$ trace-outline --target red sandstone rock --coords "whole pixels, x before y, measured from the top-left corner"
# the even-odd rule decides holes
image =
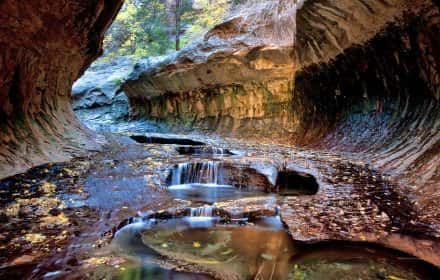
[[[70,92],[73,83],[78,77],[101,52],[103,35],[121,6],[122,0],[105,0],[41,1],[23,1],[7,0],[0,3],[0,135],[0,178],[22,171],[32,166],[46,162],[59,161],[89,149],[95,149],[100,146],[90,138],[90,132],[83,130],[78,123],[73,114],[70,103]]]

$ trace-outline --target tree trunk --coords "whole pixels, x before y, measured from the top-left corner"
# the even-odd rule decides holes
[[[175,33],[175,47],[176,51],[180,50],[180,33],[181,25],[180,27],[181,21],[181,0],[176,0],[175,15]]]

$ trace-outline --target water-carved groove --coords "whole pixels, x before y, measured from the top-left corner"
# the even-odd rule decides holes
[[[186,145],[201,146],[206,145],[206,144],[202,142],[190,139],[181,138],[169,137],[150,136],[142,135],[133,135],[129,137],[137,142],[145,144],[165,144]]]
[[[319,185],[315,177],[311,175],[306,173],[289,170],[284,170],[279,172],[276,181],[277,192],[282,195],[313,195],[317,193],[319,189]]]

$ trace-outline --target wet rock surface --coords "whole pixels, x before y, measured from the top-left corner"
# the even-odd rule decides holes
[[[276,266],[280,245],[293,243],[311,247],[310,251],[297,251],[296,266],[287,268],[289,278],[301,279],[307,275],[330,275],[343,280],[339,267],[368,279],[374,275],[383,279],[415,278],[416,271],[428,271],[426,279],[439,275],[438,268],[422,263],[423,269],[404,270],[378,260],[376,252],[366,256],[352,253],[362,248],[371,253],[372,245],[393,248],[408,254],[391,254],[390,261],[418,258],[438,267],[440,263],[440,213],[437,206],[439,174],[438,32],[439,14],[437,1],[339,1],[311,0],[306,2],[284,1],[255,1],[249,6],[211,30],[200,43],[183,50],[178,55],[158,62],[144,61],[138,64],[124,85],[134,114],[185,126],[225,132],[236,139],[193,133],[189,135],[154,134],[171,130],[165,125],[143,120],[128,121],[121,107],[105,106],[77,111],[87,125],[108,136],[104,151],[68,162],[42,166],[0,181],[0,277],[7,279],[87,278],[94,279],[131,277],[140,272],[159,277],[218,278],[225,279],[278,276]],[[98,149],[105,141],[81,128],[70,108],[69,87],[99,53],[103,33],[120,7],[121,1],[78,1],[53,3],[43,9],[34,1],[21,2],[3,1],[0,7],[6,16],[0,16],[0,41],[5,46],[0,52],[0,98],[0,178],[48,161],[63,161],[80,151]],[[179,175],[179,185],[194,184],[217,188],[222,182],[237,190],[249,188],[252,196],[215,196],[205,199],[211,191],[196,194],[203,199],[175,195],[169,180],[177,166],[188,166],[198,174],[193,181]],[[330,252],[319,249],[317,260],[310,262],[316,244],[324,241],[356,242],[359,247],[348,249],[350,257],[333,254],[344,246],[336,243]],[[216,265],[232,262],[229,255],[236,250],[256,261],[228,270]],[[172,223],[179,219],[198,225],[193,237],[186,228],[175,234],[176,228],[155,228],[151,225]],[[101,93],[93,100],[82,100],[83,108],[106,104],[115,91],[104,86],[111,94]],[[219,162],[225,177],[212,176],[211,161]],[[291,193],[293,184],[314,191],[309,193]],[[125,232],[127,237],[119,250],[113,246]],[[210,233],[221,246],[208,248]],[[353,259],[367,259],[354,269]],[[140,135],[146,141],[134,142],[132,135]],[[258,143],[241,135],[257,135]],[[240,238],[225,240],[222,236],[235,234]],[[225,149],[233,150],[235,155],[225,157]],[[297,2],[303,7],[295,19]],[[194,149],[202,144],[213,149]],[[152,263],[151,268],[142,262],[143,258]],[[222,223],[211,222],[219,216]],[[284,259],[282,267],[292,264]],[[163,235],[173,242],[163,242]],[[206,249],[215,253],[214,259]]]
[[[430,216],[436,215],[434,208],[438,199],[440,122],[438,57],[439,53],[437,36],[440,16],[438,3],[431,1],[341,1],[311,0],[293,5],[294,1],[266,1],[253,10],[243,8],[237,17],[235,13],[223,23],[208,31],[202,43],[192,45],[173,56],[154,63],[140,63],[124,85],[133,108],[134,116],[145,116],[152,120],[166,121],[171,127],[177,124],[206,131],[216,130],[224,135],[306,146],[321,150],[349,152],[351,158],[368,162],[373,168],[389,174],[399,181],[396,191],[401,197],[410,196],[414,198],[420,211],[430,211]],[[285,18],[287,14],[296,22],[284,28],[286,36],[277,39],[279,25],[272,23]],[[260,34],[261,40],[254,39],[254,34]]]
[[[41,278],[48,273],[69,273],[78,277],[94,278],[124,275],[124,270],[135,271],[146,269],[165,276],[178,271],[197,272],[215,277],[229,279],[208,265],[165,254],[153,260],[153,269],[139,266],[130,254],[118,253],[109,245],[115,233],[135,222],[127,217],[138,217],[142,220],[186,217],[202,217],[221,216],[228,221],[252,227],[254,220],[279,215],[286,227],[288,239],[312,244],[325,240],[336,240],[374,243],[398,249],[437,265],[440,265],[438,253],[439,223],[438,217],[419,211],[409,198],[401,196],[394,191],[396,183],[360,162],[352,162],[339,155],[309,150],[302,150],[269,144],[256,144],[221,138],[203,138],[204,142],[216,147],[225,147],[241,153],[232,157],[215,157],[226,166],[252,166],[252,170],[260,170],[267,185],[279,183],[283,175],[269,170],[292,170],[307,177],[312,175],[319,184],[319,191],[313,195],[287,196],[269,195],[262,193],[255,196],[213,201],[209,207],[191,198],[176,198],[168,188],[170,172],[176,165],[191,162],[207,162],[206,155],[182,155],[177,152],[178,144],[138,144],[126,136],[113,136],[107,151],[90,158],[79,159],[65,164],[44,166],[32,170],[28,173],[9,178],[0,182],[2,193],[1,209],[2,227],[2,278],[17,275],[34,278]],[[201,135],[188,135],[184,138],[201,140]],[[323,270],[321,266],[310,268],[301,266],[297,269]],[[236,171],[226,175],[232,177],[240,172]]]

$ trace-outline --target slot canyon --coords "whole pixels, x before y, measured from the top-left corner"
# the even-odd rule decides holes
[[[0,7],[0,279],[336,279],[440,279],[440,128],[440,2],[429,0],[125,0],[3,0]],[[121,53],[141,35],[151,34],[131,56]],[[110,55],[111,47],[124,37],[117,56]],[[150,51],[166,41],[166,51]],[[139,33],[128,34],[124,28],[130,28]]]

